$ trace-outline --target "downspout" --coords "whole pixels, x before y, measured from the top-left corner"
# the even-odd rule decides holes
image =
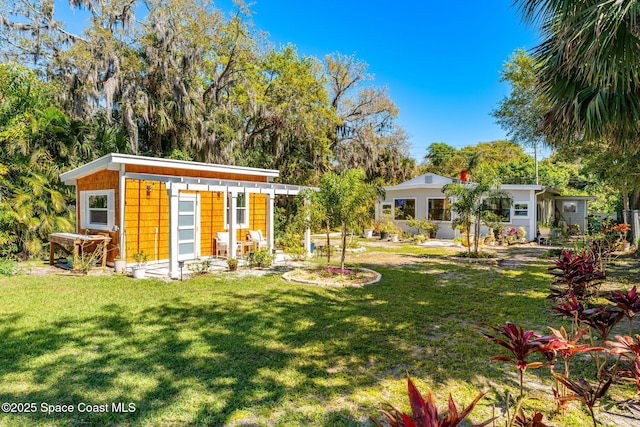
[[[120,252],[119,256],[126,260],[125,237],[125,230],[124,225],[125,221],[125,198],[126,194],[125,183],[126,179],[125,172],[126,172],[124,164],[120,164],[119,177],[119,209],[120,213],[119,220],[119,242]]]
[[[543,187],[542,191],[541,191],[537,193],[534,192],[535,213],[534,218],[534,225],[535,227],[534,232],[534,236],[536,240],[538,236],[538,233],[537,224],[539,220],[537,217],[537,197],[545,193],[547,189],[547,187]]]

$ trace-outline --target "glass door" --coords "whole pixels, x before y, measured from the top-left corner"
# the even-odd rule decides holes
[[[188,260],[197,258],[198,247],[197,230],[197,211],[198,207],[196,194],[180,194],[178,206],[178,260]]]

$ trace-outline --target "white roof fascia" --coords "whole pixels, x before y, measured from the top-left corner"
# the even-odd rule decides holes
[[[404,185],[400,184],[395,186],[382,187],[387,191],[396,191],[412,189],[440,189],[445,185],[435,184],[416,184]]]
[[[535,190],[542,190],[544,187],[541,185],[534,185],[514,184],[504,184],[500,186],[500,189],[505,190],[522,190],[526,191]]]
[[[60,179],[67,185],[75,185],[77,179],[84,177],[101,170],[119,170],[121,164],[157,167],[164,167],[184,170],[242,174],[256,176],[266,176],[268,180],[279,176],[279,170],[244,167],[229,165],[224,165],[196,162],[159,158],[113,153],[111,153],[77,168],[66,172],[60,175]]]
[[[577,200],[575,201],[582,200],[586,200],[588,201],[597,200],[597,196],[554,196],[555,199],[562,200]]]

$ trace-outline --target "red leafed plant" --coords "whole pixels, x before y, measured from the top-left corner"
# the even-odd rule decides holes
[[[613,291],[607,299],[612,302],[623,311],[629,320],[629,334],[632,334],[632,319],[640,309],[640,295],[637,291],[636,286],[633,286],[628,292],[624,293],[617,291]]]
[[[638,396],[640,396],[640,335],[635,335],[635,340],[629,336],[620,336],[615,336],[616,342],[608,341],[604,344],[612,348],[609,350],[611,354],[617,354],[625,357],[631,360],[633,367],[627,370],[622,370],[618,373],[625,378],[635,381]]]
[[[574,394],[561,397],[560,399],[567,401],[575,400],[584,403],[588,408],[594,427],[597,427],[597,422],[595,418],[594,408],[599,399],[600,399],[605,395],[615,378],[615,374],[609,374],[603,375],[597,385],[593,386],[583,378],[579,378],[575,381],[569,377],[556,373],[552,373],[555,379],[564,384],[567,389],[572,391]]]
[[[539,340],[540,336],[531,330],[525,330],[510,322],[508,322],[497,327],[491,325],[481,324],[489,329],[480,329],[480,333],[486,338],[510,351],[514,357],[502,356],[495,356],[490,359],[495,360],[504,361],[512,363],[517,367],[520,377],[520,395],[522,398],[523,392],[523,373],[528,368],[534,369],[544,365],[542,362],[527,362],[527,358],[533,353],[542,351],[542,347],[543,341]]]
[[[555,299],[571,293],[580,301],[585,301],[598,293],[600,284],[606,275],[600,270],[600,261],[596,255],[591,251],[586,250],[576,254],[569,251],[563,251],[558,259],[552,262],[554,265],[548,268],[555,277],[553,282],[551,298]]]
[[[536,412],[530,415],[526,415],[520,407],[515,417],[514,425],[520,427],[550,427],[543,422],[543,414]]]
[[[410,403],[412,411],[412,416],[401,412],[389,404],[389,410],[381,410],[386,419],[387,425],[391,427],[456,427],[461,425],[471,412],[479,400],[483,397],[485,393],[480,393],[471,404],[459,412],[450,394],[448,406],[448,411],[444,414],[439,414],[431,393],[428,389],[425,397],[422,396],[413,383],[408,377],[408,391]],[[472,427],[482,427],[487,425],[494,420],[493,418],[482,423],[473,425]],[[377,427],[383,427],[385,426],[371,416],[370,419]]]

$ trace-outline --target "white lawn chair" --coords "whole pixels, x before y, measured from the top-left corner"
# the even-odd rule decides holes
[[[263,237],[261,230],[249,230],[248,232],[249,240],[257,244],[258,248],[258,249],[267,248],[268,244],[267,240]]]
[[[228,257],[229,237],[229,232],[217,232],[215,240],[216,244],[216,257],[221,257],[227,255]],[[236,253],[242,252],[242,245],[236,242]]]

